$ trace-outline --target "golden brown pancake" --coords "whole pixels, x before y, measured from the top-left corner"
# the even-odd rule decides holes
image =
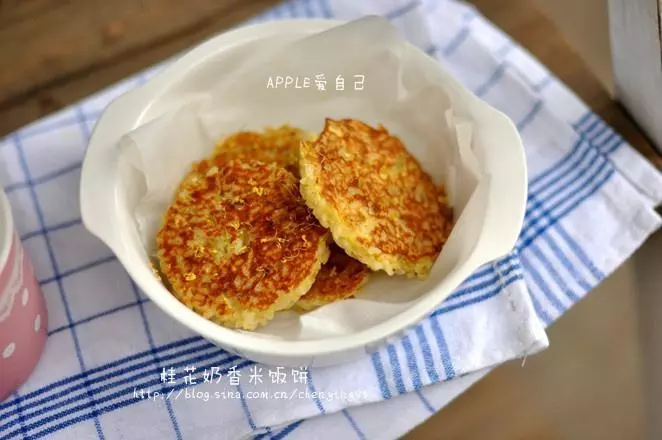
[[[214,155],[223,157],[227,160],[236,159],[256,160],[268,163],[275,163],[298,176],[298,158],[300,141],[315,138],[302,130],[286,125],[275,128],[266,128],[263,132],[249,131],[243,131],[235,133],[224,139],[216,145]]]
[[[180,185],[174,201],[164,216],[163,225],[157,236],[158,256],[161,272],[170,284],[174,295],[183,303],[204,317],[227,327],[251,330],[268,322],[276,311],[290,308],[309,290],[322,265],[328,258],[328,233],[317,221],[300,196],[297,179],[289,172],[277,165],[247,160],[215,159],[198,162]]]
[[[384,270],[390,275],[401,274],[423,278],[427,276],[450,232],[451,223],[447,217],[448,211],[443,187],[436,185],[414,157],[410,155],[401,141],[382,127],[374,128],[360,121],[351,119],[335,120],[327,119],[324,130],[314,142],[302,142],[300,154],[301,194],[322,225],[330,229],[335,242],[350,255],[374,270]]]
[[[309,311],[327,304],[354,296],[367,282],[370,271],[365,265],[353,258],[348,256],[341,248],[332,243],[330,246],[330,255],[328,260],[322,267],[311,289],[298,300],[296,307],[304,311]]]

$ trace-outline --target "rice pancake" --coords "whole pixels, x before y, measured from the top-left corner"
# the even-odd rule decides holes
[[[448,209],[442,187],[437,186],[416,160],[407,151],[402,142],[382,127],[374,128],[360,121],[351,119],[335,120],[327,119],[324,130],[314,142],[302,142],[300,153],[301,194],[322,225],[330,229],[335,242],[350,255],[374,270],[385,270],[389,275],[400,274],[422,278],[427,276],[450,232],[451,223],[447,217]]]
[[[363,286],[367,282],[370,271],[365,265],[353,258],[348,256],[340,247],[332,243],[330,246],[330,255],[328,260],[322,267],[311,289],[299,299],[295,307],[306,312],[327,304],[354,296]]]
[[[328,231],[322,227],[305,204],[298,190],[296,177],[275,163],[267,164],[258,161],[209,159],[195,164],[178,189],[175,199],[165,214],[163,224],[157,236],[158,258],[161,272],[171,286],[173,294],[184,304],[202,316],[224,326],[252,330],[272,319],[276,311],[290,308],[310,289],[322,265],[328,258]]]
[[[226,160],[237,159],[244,159],[257,160],[267,163],[275,163],[298,176],[298,160],[299,148],[301,141],[314,139],[314,135],[288,125],[284,125],[276,128],[268,127],[263,132],[249,131],[241,131],[233,134],[219,142],[215,148],[214,155],[221,156]]]

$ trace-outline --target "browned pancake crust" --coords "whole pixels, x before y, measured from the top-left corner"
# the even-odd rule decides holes
[[[367,282],[370,272],[369,268],[353,258],[349,256],[339,247],[333,243],[330,246],[330,255],[328,261],[322,267],[312,287],[296,304],[297,308],[307,311],[340,300],[348,298],[356,294],[363,286]]]
[[[301,148],[300,167],[302,179],[301,191],[304,198],[322,224],[331,230],[335,242],[349,254],[375,270],[384,270],[390,274],[403,274],[424,278],[430,270],[450,232],[451,224],[448,220],[444,193],[424,171],[416,159],[409,154],[401,141],[382,127],[374,128],[360,121],[351,119],[335,120],[327,119],[324,130],[315,142],[303,142]]]
[[[310,139],[310,135],[302,130],[286,125],[275,128],[269,127],[262,132],[248,131],[237,132],[224,139],[216,145],[214,155],[222,155],[226,160],[235,159],[245,159],[257,160],[267,163],[275,163],[298,176],[298,158],[300,142],[305,139]]]
[[[206,318],[230,327],[253,329],[271,319],[275,311],[291,307],[312,285],[321,265],[328,259],[328,233],[317,221],[303,201],[298,191],[297,180],[291,173],[276,165],[255,161],[220,160],[214,159],[197,163],[183,181],[172,204],[165,215],[163,225],[157,236],[158,254],[161,271],[171,285],[175,295],[185,304]]]

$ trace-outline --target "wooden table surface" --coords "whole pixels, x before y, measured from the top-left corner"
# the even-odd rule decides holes
[[[182,51],[280,1],[274,0],[0,0],[0,136],[82,98],[131,74]]]
[[[0,136],[88,95],[223,30],[278,1],[274,0],[30,0],[0,0],[0,132]],[[426,423],[408,435],[407,439],[505,439],[639,438],[642,434],[640,391],[633,377],[623,377],[623,372],[635,371],[633,365],[627,364],[635,355],[614,360],[600,359],[608,350],[603,347],[584,347],[586,355],[569,358],[561,345],[529,360],[526,369],[511,363],[499,368]],[[473,0],[480,11],[535,55],[591,107],[655,164],[662,167],[662,160],[550,20],[532,0]],[[581,325],[583,312],[597,301],[589,296],[550,330],[552,339]],[[608,331],[607,325],[616,325],[624,312],[600,317],[594,331]],[[623,419],[621,404],[628,404],[633,417]],[[615,296],[609,300],[626,309],[632,305]],[[607,365],[600,374],[592,375],[592,368]],[[565,422],[581,427],[573,431]],[[563,323],[575,320],[575,327]]]
[[[274,0],[1,0],[0,5],[0,112],[0,136],[82,98],[133,73],[183,50],[278,2]],[[527,48],[573,89],[597,112],[656,163],[662,162],[591,73],[563,39],[559,32],[530,0],[473,0],[483,13]]]

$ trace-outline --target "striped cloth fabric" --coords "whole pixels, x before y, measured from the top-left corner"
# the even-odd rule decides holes
[[[0,406],[0,439],[28,438],[125,439],[158,438],[188,439],[247,438],[396,438],[431,415],[496,365],[543,349],[548,343],[544,330],[633,253],[662,222],[653,208],[662,201],[662,175],[524,50],[468,6],[453,0],[408,1],[294,0],[269,11],[250,22],[307,17],[352,19],[369,14],[385,15],[410,41],[438,60],[477,95],[510,116],[522,133],[530,172],[529,195],[525,223],[515,250],[502,260],[481,268],[427,319],[400,339],[352,364],[310,370],[266,367],[223,351],[169,319],[140,292],[108,249],[84,230],[80,219],[78,192],[81,162],[92,127],[109,100],[149,79],[161,66],[155,67],[8,136],[0,143],[0,178],[9,197],[22,241],[36,268],[49,310],[49,339],[42,360],[28,382]]]

